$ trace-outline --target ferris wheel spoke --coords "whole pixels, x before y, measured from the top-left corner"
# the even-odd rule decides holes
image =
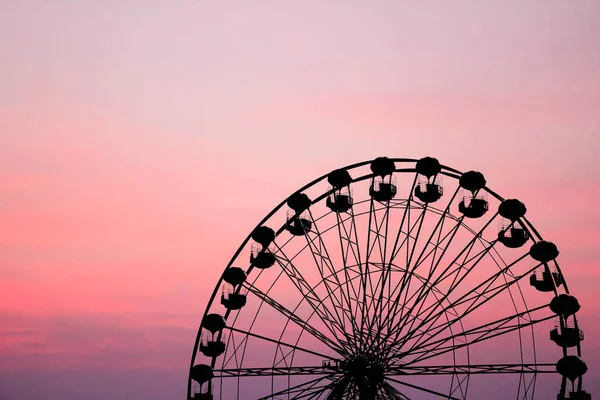
[[[361,257],[360,242],[358,237],[356,217],[362,215],[370,215],[372,198],[366,202],[369,204],[369,210],[361,213],[355,214],[353,207],[350,211],[353,224],[353,233],[356,243],[356,255],[358,258],[356,266],[359,273],[359,280],[356,291],[358,295],[355,301],[354,311],[355,319],[361,322],[356,324],[361,326],[358,329],[360,338],[363,338],[364,332],[364,325],[368,317],[365,310],[366,299],[368,295],[367,290],[368,270],[366,269]]]
[[[378,234],[376,215],[376,201],[372,196],[369,202],[369,207],[366,243],[365,248],[365,258],[362,264],[365,278],[362,283],[362,290],[363,298],[361,304],[361,313],[362,317],[361,321],[360,332],[370,332],[371,321],[370,320],[371,316],[369,312],[369,298],[374,298],[374,289],[370,272],[371,266],[371,257],[375,244],[378,239]],[[375,238],[372,237],[375,232]],[[385,208],[389,210],[389,206]],[[373,227],[375,224],[375,230]]]
[[[524,392],[523,399],[526,399],[528,394],[533,394],[537,377],[538,376],[534,373],[531,377],[530,375],[530,380],[528,384],[526,384],[526,377],[522,375],[521,377],[522,379]]]
[[[412,357],[416,357],[407,360],[408,364],[416,363],[425,360],[437,357],[464,347],[495,338],[554,318],[555,316],[552,315],[520,323],[519,319],[529,312],[525,312],[520,315],[516,314],[503,320],[499,320],[479,327],[470,329],[459,334],[454,334],[425,345],[421,345],[404,353],[398,354],[399,358]],[[460,344],[453,343],[454,339],[460,341]],[[515,318],[517,322],[509,324]],[[451,345],[446,343],[452,342]],[[548,307],[544,305],[542,308]]]
[[[510,364],[505,363],[501,364],[476,364],[454,365],[401,365],[390,368],[389,372],[386,374],[386,378],[391,380],[390,376],[412,376],[441,375],[460,375],[469,374],[473,375],[488,374],[527,374],[556,373],[556,364],[550,363],[516,363]]]
[[[429,324],[429,326],[421,326],[420,329],[425,330],[429,333],[428,337],[424,342],[428,341],[464,318],[468,315],[517,282],[517,280],[509,283],[503,284],[487,290],[483,292],[475,292],[473,295],[451,304],[452,307],[461,305],[470,301],[472,301],[471,306],[478,300],[483,299],[480,303],[473,307],[469,306],[467,310],[456,316],[456,318],[446,323],[435,326],[432,325],[448,310],[444,309],[433,317],[430,321],[424,321],[423,325]],[[411,338],[416,334],[414,329],[410,334]],[[415,342],[412,346],[416,346],[423,343]]]
[[[410,265],[410,261],[414,254],[421,230],[427,208],[427,203],[424,207],[412,205],[413,193],[417,179],[417,175],[415,175],[406,199],[403,204],[404,211],[394,239],[394,243],[390,252],[389,261],[382,257],[382,271],[381,288],[377,306],[374,313],[378,316],[377,325],[377,329],[380,335],[388,323],[390,316],[395,310],[397,302],[387,302],[387,308],[384,313],[383,301],[386,288],[387,290],[387,298],[391,298],[393,293],[391,279],[392,265],[394,260],[404,248],[406,255],[406,265]],[[421,213],[411,225],[412,208],[421,208]],[[387,245],[387,232],[389,220],[389,214],[386,224],[386,247]],[[416,233],[413,239],[412,234],[416,228]],[[411,247],[411,239],[414,240]],[[401,279],[406,278],[404,274]],[[400,242],[403,235],[404,237]]]
[[[289,395],[293,395],[292,399],[297,400],[305,399],[308,400],[314,399],[317,400],[321,398],[333,385],[336,381],[330,376],[326,376],[310,381],[309,385],[304,384],[302,385],[297,385],[297,388],[290,390],[284,390],[275,395],[287,395],[289,400]],[[274,399],[282,399],[279,397],[271,397]]]
[[[480,237],[479,239],[484,248],[472,255],[471,254],[475,247],[475,242],[471,242],[468,249],[463,258],[462,262],[458,262],[458,259],[453,260],[449,265],[440,275],[434,284],[438,284],[448,279],[452,278],[449,288],[449,291],[453,291],[479,263],[485,256],[489,255],[497,241],[487,242],[483,242]],[[452,271],[451,268],[454,265],[455,267]],[[464,274],[461,276],[461,271]]]
[[[461,377],[460,375],[453,374],[452,376],[450,390],[450,395],[453,395],[459,391],[462,398],[466,398],[467,395],[470,376],[469,374],[465,374]],[[463,384],[466,385],[463,390]]]
[[[412,296],[408,297],[411,279],[404,279],[405,285],[401,287],[397,297],[399,298],[404,293],[404,301],[399,302],[400,306],[397,312],[393,317],[392,322],[398,316],[397,320],[387,334],[392,335],[396,341],[403,330],[402,327],[409,319],[416,307],[422,308],[425,299],[436,285],[430,282],[444,255],[462,223],[462,218],[459,218],[454,226],[442,238],[442,234],[445,218],[443,215],[434,232],[438,232],[437,240],[428,255],[423,258],[423,255],[431,241],[431,236],[409,273],[412,276],[417,268],[421,265],[431,256],[431,263],[429,272],[422,286]],[[439,249],[441,253],[436,262],[436,256]],[[416,300],[411,302],[415,296]]]
[[[393,306],[393,302],[387,301],[384,305],[384,300],[390,299],[392,293],[391,284],[392,271],[393,265],[393,257],[397,256],[405,243],[411,236],[413,225],[398,248],[398,242],[403,232],[402,228],[410,215],[411,202],[406,200],[385,202],[383,206],[375,207],[375,201],[371,199],[369,218],[369,229],[367,237],[367,256],[365,260],[365,271],[364,275],[368,277],[367,281],[369,285],[365,283],[364,288],[370,287],[370,292],[363,291],[363,304],[366,308],[364,321],[367,325],[365,329],[369,332],[375,332],[378,338],[385,327],[389,315]],[[404,211],[392,251],[388,249],[388,242],[390,218],[390,210],[403,207]],[[379,267],[376,276],[368,270],[375,266]]]
[[[332,384],[331,383],[323,387],[320,387],[306,391],[305,393],[301,393],[301,394],[293,397],[293,400],[299,400],[303,399],[310,400],[314,400],[325,399],[324,395],[329,391],[332,386]]]
[[[350,380],[348,376],[342,375],[333,382],[330,388],[331,390],[325,400],[343,400],[344,398],[343,396],[351,389],[350,384]]]
[[[368,318],[369,318],[366,307],[369,294],[368,289],[368,283],[370,282],[369,273],[368,255],[369,251],[371,231],[370,227],[372,222],[372,212],[374,205],[374,200],[372,197],[369,201],[368,224],[369,227],[367,235],[367,240],[365,262],[361,261],[359,264],[361,267],[361,277],[362,275],[361,284],[362,299],[363,300],[359,301],[361,311],[360,313],[362,317],[360,321],[360,329],[361,335],[365,330],[365,323],[368,327]]]
[[[446,299],[447,295],[445,295],[437,288],[436,284],[440,283],[457,273],[460,269],[465,269],[465,265],[469,263],[479,255],[483,256],[487,253],[488,249],[483,249],[478,255],[474,257],[470,260],[462,264],[456,262],[457,268],[453,271],[446,275],[440,277],[440,279],[435,282],[429,284],[429,288],[427,288],[425,292],[413,294],[407,301],[410,304],[417,295],[420,294],[423,296],[423,293],[429,294],[430,293],[437,293],[443,296],[443,299],[438,298],[436,297],[437,302],[429,306],[423,310],[421,306],[415,315],[411,315],[406,321],[411,323],[409,330],[412,329],[414,322],[418,320],[422,322],[424,321],[424,317],[419,317],[429,311],[433,310],[442,303],[442,301]],[[454,281],[450,288],[453,289]],[[472,265],[470,269],[471,269],[476,265]]]
[[[352,231],[349,235],[347,230],[339,236],[342,241],[347,241],[349,245],[342,251],[347,262],[348,248],[350,244],[356,264],[353,267],[359,270],[360,281],[358,286],[351,286],[355,296],[353,300],[355,300],[353,315],[356,320],[360,320],[359,334],[362,335],[370,330],[364,328],[371,325],[371,315],[370,311],[376,299],[376,292],[382,279],[380,274],[377,286],[373,284],[374,279],[373,272],[377,271],[372,267],[376,246],[379,251],[379,258],[384,265],[377,270],[383,274],[385,264],[384,262],[386,252],[382,246],[382,236],[385,240],[387,233],[383,234],[380,232],[387,229],[388,219],[389,211],[391,207],[391,203],[387,202],[383,205],[372,198],[367,201],[369,207],[368,211],[363,211],[356,214],[353,208],[349,211]],[[360,247],[357,232],[355,217],[363,215],[369,217],[369,232],[367,238],[366,253],[365,260],[369,259],[368,263],[362,261]],[[377,215],[383,212],[384,216],[381,222],[377,221]],[[375,239],[371,240],[373,236],[371,233],[375,233]],[[364,202],[354,204],[357,205]]]
[[[342,260],[342,267],[345,278],[346,296],[349,300],[351,315],[353,334],[355,337],[359,336],[360,329],[356,321],[362,320],[363,316],[359,314],[360,294],[360,290],[364,276],[361,263],[359,243],[356,230],[356,223],[353,210],[351,207],[348,211],[349,217],[344,219],[339,213],[336,213],[338,234]],[[358,292],[353,281],[355,277],[351,277],[352,267],[358,268],[358,274],[356,274],[360,279],[360,283]],[[354,305],[351,304],[353,299]],[[352,256],[352,261],[349,260]]]
[[[321,387],[313,388],[303,391],[300,394],[293,397],[294,400],[299,400],[303,399],[310,400],[315,400],[324,399],[323,395],[330,389],[332,383]]]
[[[426,329],[434,335],[435,335],[457,322],[488,302],[502,292],[518,282],[523,278],[527,276],[538,267],[536,266],[529,271],[521,275],[511,277],[513,279],[497,286],[491,287],[492,284],[509,269],[511,265],[519,261],[519,260],[502,269],[491,277],[487,279],[472,290],[472,292],[467,293],[449,304],[434,315],[429,314],[417,328],[420,329]],[[469,302],[467,309],[463,312],[455,319],[437,329],[428,329],[425,325],[435,323],[440,316],[450,309]],[[415,333],[414,329],[407,334],[412,337]],[[480,292],[482,286],[487,286]],[[413,346],[417,345],[416,342]]]
[[[240,329],[228,326],[223,329],[228,329],[233,332],[237,332],[245,335],[269,342],[295,350],[297,350],[320,357],[321,358],[326,359],[335,360],[336,358],[311,350],[295,345],[283,342],[279,339],[275,339],[264,336]]]
[[[419,238],[421,237],[421,233],[423,225],[428,208],[429,204],[425,204],[423,208],[421,213],[410,230],[409,233],[415,229],[415,225],[418,223],[416,234],[414,236],[413,243],[412,247],[408,245],[411,237],[409,234],[406,238],[407,243],[406,250],[406,265],[408,269],[412,263]],[[410,280],[406,281],[406,285],[410,285]],[[409,216],[410,219],[410,213]],[[407,291],[404,292],[407,293]]]
[[[325,299],[321,299],[310,284],[306,280],[291,260],[286,257],[282,249],[278,248],[279,257],[276,257],[276,261],[303,297],[306,302],[312,307],[316,314],[334,337],[340,339],[344,337],[345,341],[339,340],[340,345],[347,350],[349,349],[348,345],[352,340],[344,328],[343,322],[340,321],[339,312],[350,313],[350,310],[343,309],[338,309],[334,306],[328,308],[324,302]],[[330,298],[329,303],[334,304]],[[331,308],[335,311],[332,313]]]
[[[371,350],[378,349],[377,351],[379,352],[389,348],[393,347],[393,342],[388,337],[387,342],[383,336],[376,333],[370,332],[370,338],[372,342],[370,345]],[[390,302],[392,300],[384,295],[384,301]],[[358,278],[356,277],[350,279],[355,280]],[[374,273],[372,270],[370,273]]]
[[[426,324],[430,322],[428,319],[438,308],[442,306],[449,296],[489,252],[492,248],[495,242],[491,244],[470,259],[467,259],[473,247],[473,240],[466,253],[462,263],[457,263],[457,256],[450,264],[450,266],[457,264],[457,266],[453,271],[448,273],[449,268],[446,268],[434,282],[425,290],[421,294],[423,300],[417,300],[420,304],[419,308],[415,314],[415,317],[421,317],[420,330]],[[453,280],[448,290],[439,301],[437,301],[423,309],[427,296],[438,287],[436,285],[453,276]],[[405,335],[404,343],[411,339],[413,334],[413,328],[414,324],[417,319],[413,318],[408,329],[409,334]],[[453,304],[452,307],[447,307],[443,313],[436,314],[434,323],[446,312],[454,313],[455,306]],[[457,281],[461,271],[464,273]],[[473,292],[477,294],[477,289]]]
[[[495,333],[500,329],[506,329],[508,324],[517,321],[515,325],[508,325],[511,326],[527,326],[523,324],[534,324],[555,317],[551,315],[537,320],[531,318],[531,314],[544,310],[549,306],[548,304],[540,306],[499,319],[498,319],[476,327],[461,331],[461,333],[455,334],[429,342],[423,342],[412,348],[411,355],[420,350],[424,353],[431,351],[432,346],[442,345],[454,339],[458,339],[466,343],[472,343],[466,339],[469,335],[477,335],[482,334]],[[522,318],[525,322],[519,322]]]
[[[319,377],[299,384],[271,394],[267,396],[260,398],[256,400],[263,400],[274,399],[275,396],[295,394],[300,392],[300,396],[294,396],[295,399],[306,398],[306,390],[315,390],[314,386],[321,383],[325,380],[329,378],[329,376],[321,376]],[[323,390],[324,388],[321,389],[317,388],[317,390]]]
[[[269,377],[276,376],[285,376],[314,375],[333,376],[336,371],[329,371],[321,366],[293,366],[289,367],[267,367],[245,368],[223,369],[214,369],[214,377],[219,378],[240,378],[265,376]]]
[[[440,334],[449,329],[456,323],[459,322],[471,312],[465,312],[462,314],[456,314],[456,319],[449,320],[437,325],[426,327],[422,327],[420,332],[416,332],[412,333],[410,338],[405,342],[405,344],[410,340],[415,341],[409,351],[409,352],[413,352],[415,349],[427,347],[433,343],[429,342]],[[455,335],[451,335],[450,338],[464,340],[464,333]],[[432,325],[443,315],[442,313],[436,317],[432,323]],[[528,326],[529,324],[522,324],[517,326],[516,330],[520,327]],[[427,337],[422,333],[427,332]],[[543,321],[543,320],[539,320],[534,323]]]
[[[422,328],[423,324],[427,323],[428,318],[448,297],[454,290],[468,275],[475,267],[489,252],[493,248],[494,242],[470,259],[468,258],[475,245],[485,229],[489,226],[495,217],[494,215],[477,233],[473,232],[474,236],[442,271],[434,281],[429,285],[424,285],[418,293],[417,298],[414,302],[407,315],[411,315],[418,303],[418,309],[414,315],[420,316],[429,311],[428,316],[423,318],[424,322],[420,323],[418,328]],[[442,299],[423,309],[430,294],[439,283],[449,278],[450,276],[454,277],[450,287]],[[451,238],[436,263],[430,270],[427,282],[433,277],[433,273],[441,263],[445,252],[452,240]],[[409,334],[405,335],[403,341],[405,343],[409,340],[414,332],[413,327],[416,320],[413,319],[408,329]],[[444,312],[454,309],[454,306],[444,308]],[[435,316],[439,319],[444,313],[439,313]],[[463,256],[463,262],[458,264],[458,260]],[[456,228],[462,224],[462,218],[461,218]],[[454,265],[459,266],[449,273]],[[461,271],[465,272],[457,281]],[[453,236],[457,231],[453,230]],[[406,317],[402,323],[406,323]],[[468,268],[465,266],[471,264]],[[396,334],[396,338],[400,335]]]
[[[395,321],[397,323],[389,328],[387,334],[391,336],[391,332],[403,323],[404,318],[405,318],[409,315],[405,312],[412,299],[418,294],[416,293],[407,299],[408,295],[408,290],[412,281],[416,276],[413,270],[409,272],[409,263],[407,263],[407,269],[403,275],[400,282],[396,286],[389,296],[396,296],[392,309],[386,317],[385,325],[387,326]],[[423,285],[427,285],[427,280],[419,278],[420,282],[419,283]],[[414,239],[414,243],[416,244],[419,233],[418,231]],[[438,248],[440,244],[435,244],[433,248]],[[413,254],[412,253],[408,259],[412,259]],[[404,300],[401,299],[404,294]],[[423,212],[427,211],[423,208]],[[414,225],[411,229],[414,229]],[[410,236],[410,231],[408,236]]]
[[[336,343],[326,336],[318,329],[313,326],[282,305],[262,291],[251,284],[245,284],[245,286],[251,294],[252,293],[265,303],[269,305],[307,332],[334,351],[341,355],[347,355],[348,353],[343,342]]]
[[[416,173],[405,201],[403,214],[395,236],[394,243],[391,250],[389,259],[387,262],[387,269],[391,269],[392,264],[394,260],[398,255],[406,242],[407,258],[409,253],[408,249],[409,245],[410,234],[412,231],[412,227],[410,227],[410,217],[412,205],[413,193],[417,179]],[[424,218],[426,206],[426,204],[418,220]],[[391,281],[388,290],[388,297],[391,297]],[[410,229],[406,229],[406,234],[403,229],[406,223]],[[404,238],[401,242],[400,240],[404,233]],[[387,312],[389,315],[389,307]],[[415,239],[415,245],[416,243],[416,237]],[[414,250],[414,244],[413,246],[413,252]]]
[[[393,378],[389,376],[386,376],[386,379],[395,383],[415,389],[421,391],[441,397],[447,399],[456,400],[460,400],[460,399],[429,389],[402,381]]]
[[[406,249],[407,264],[408,266],[413,256],[427,209],[427,204],[421,209],[421,213],[417,218],[415,222],[411,225],[409,219],[410,214],[409,212],[406,219],[403,214],[403,216],[394,246],[398,249],[393,250],[387,265],[390,273],[393,264],[393,260],[403,248]],[[389,301],[396,293],[400,286],[401,282],[399,282],[392,290],[391,283],[388,285],[387,306],[388,306],[380,324],[382,328],[387,326],[392,321],[393,321],[398,312],[398,305],[402,303],[397,300],[393,301]],[[397,243],[401,234],[405,234],[405,237],[398,247]],[[407,221],[408,228],[406,231],[402,230],[405,220]],[[401,279],[406,279],[407,270],[404,270]],[[407,244],[411,238],[413,240],[413,244],[412,248]],[[418,231],[413,235],[414,230]],[[403,246],[406,242],[407,246]],[[409,209],[406,207],[405,211]]]
[[[446,208],[444,210],[440,215],[440,217],[426,242],[426,245],[422,249],[413,267],[412,266],[411,274],[421,264],[420,261],[427,250],[429,245],[433,243],[434,247],[432,251],[437,249],[440,242],[439,237],[441,234],[444,222],[449,214],[449,209],[455,197],[457,196],[459,189],[457,188],[451,197]],[[394,291],[398,290],[397,298],[395,303],[398,303],[402,294],[403,294],[405,288],[409,281],[412,276],[404,276],[398,284]],[[438,231],[438,239],[437,243],[432,241]],[[411,265],[406,265],[407,271],[411,269]],[[407,304],[404,301],[403,305]],[[412,259],[412,255],[410,258]],[[415,243],[416,246],[416,240]]]
[[[422,306],[421,301],[428,293],[427,288],[431,288],[434,286],[430,282],[439,264],[439,262],[446,251],[461,225],[462,219],[456,220],[456,224],[442,237],[443,230],[447,217],[447,209],[442,214],[430,237],[418,257],[413,266],[407,265],[407,269],[410,269],[410,276],[402,281],[402,285],[399,290],[398,296],[400,307],[399,312],[393,315],[393,321],[398,315],[398,320],[393,330],[397,333],[395,337],[397,340],[399,333],[398,328],[402,326],[411,315],[415,307]],[[425,280],[425,284],[418,290],[414,294],[409,297],[409,291],[413,276],[417,268],[421,266],[431,256],[431,262],[429,272]],[[442,251],[437,263],[436,261],[437,251]],[[425,255],[429,245],[432,245],[432,249]],[[437,240],[432,240],[437,231]],[[400,296],[404,296],[404,300],[400,300]],[[413,302],[412,301],[416,296],[417,300]]]
[[[315,264],[322,278],[322,282],[327,292],[327,297],[333,305],[333,309],[343,331],[347,333],[346,326],[348,320],[353,327],[353,332],[356,331],[355,324],[355,320],[351,314],[352,306],[350,299],[350,293],[344,292],[344,286],[339,279],[338,272],[335,268],[332,261],[321,232],[320,232],[317,224],[309,209],[309,214],[313,222],[313,228],[314,232],[306,232],[305,236]],[[347,339],[350,340],[355,336],[353,335]],[[339,292],[339,297],[335,295]],[[345,273],[348,273],[345,268]]]
[[[387,245],[387,238],[389,229],[390,213],[390,201],[387,201],[383,212],[378,221],[378,211],[372,208],[372,219],[370,216],[370,222],[368,238],[374,236],[372,245],[367,244],[366,268],[372,265],[379,264],[380,270],[375,280],[376,282],[374,286],[371,278],[371,274],[368,275],[371,289],[371,298],[367,306],[368,324],[368,331],[372,331],[376,329],[381,330],[381,317],[384,311],[381,309],[383,294],[384,296],[387,281],[391,272],[391,267],[386,260],[388,250]]]
[[[393,400],[410,400],[410,398],[405,395],[401,393],[395,388],[393,386],[386,382],[382,385],[383,392],[384,391],[387,396],[388,399]]]
[[[489,252],[495,242],[481,251],[470,259],[468,258],[482,233],[492,221],[494,217],[492,217],[479,232],[475,233],[473,238],[448,265],[431,284],[429,287],[425,288],[419,293],[419,297],[414,304],[420,303],[419,308],[416,313],[418,315],[428,311],[431,313],[446,300],[449,295],[466,277],[475,267]],[[450,277],[454,278],[448,290],[441,301],[435,302],[423,311],[423,307],[427,298],[434,288]],[[466,273],[457,281],[461,271]],[[458,260],[464,253],[463,261],[459,263]],[[441,262],[441,256],[437,263],[438,266]],[[457,266],[452,272],[451,269],[455,265]],[[412,322],[409,331],[412,330]],[[467,267],[470,263],[471,265]]]
[[[242,355],[237,353],[241,353],[245,352],[245,348],[243,346],[247,341],[247,337],[241,340],[241,343],[237,344],[235,339],[234,335],[230,335],[227,341],[226,347],[221,365],[221,368],[225,368],[226,365],[229,365],[232,360],[236,368],[240,367]],[[232,349],[231,354],[227,354],[231,348]],[[243,351],[239,349],[243,347]]]

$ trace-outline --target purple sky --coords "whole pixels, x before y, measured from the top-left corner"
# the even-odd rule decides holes
[[[506,197],[518,197],[528,206],[530,219],[543,234],[558,244],[570,290],[581,300],[589,389],[600,393],[600,362],[600,347],[592,345],[600,333],[599,262],[600,212],[595,205],[600,192],[600,168],[597,162],[600,145],[600,1],[535,0],[407,2],[311,1],[144,1],[4,0],[0,2],[0,334],[0,400],[183,398],[195,333],[209,295],[227,261],[255,224],[277,203],[310,180],[337,167],[380,156],[419,158],[428,154],[459,170],[478,169],[485,173],[490,187]]]

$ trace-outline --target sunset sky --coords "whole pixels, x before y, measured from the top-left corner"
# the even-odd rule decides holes
[[[600,2],[595,0],[383,1],[308,1],[4,0],[0,2],[0,399],[183,399],[190,356],[201,315],[224,267],[251,229],[278,203],[307,182],[338,167],[380,156],[416,158],[430,155],[459,170],[481,170],[492,189],[505,197],[517,197],[528,206],[528,217],[544,237],[557,244],[569,289],[582,303],[583,353],[590,369],[585,379],[592,394],[600,395],[600,285],[600,165]]]

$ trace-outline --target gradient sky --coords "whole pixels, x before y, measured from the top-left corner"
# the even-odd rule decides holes
[[[276,204],[306,182],[337,167],[379,156],[419,158],[428,154],[459,170],[478,169],[485,174],[490,187],[505,197],[518,197],[528,206],[530,219],[544,237],[557,243],[569,288],[582,302],[583,352],[589,368],[588,389],[600,395],[600,367],[600,304],[597,293],[600,286],[600,165],[600,2],[595,0],[411,1],[308,1],[0,0],[0,400],[57,399],[173,399],[185,396],[187,370],[196,330],[210,293],[228,260],[251,229]]]

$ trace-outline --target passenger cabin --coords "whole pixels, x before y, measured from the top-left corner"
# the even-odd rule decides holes
[[[382,177],[378,176],[374,177],[371,185],[369,191],[370,196],[375,200],[381,202],[387,202],[394,198],[397,192],[397,188],[395,183],[395,179],[390,175],[389,177]]]
[[[592,399],[591,394],[586,392],[585,390],[581,390],[581,391],[574,392],[574,391],[569,393],[568,396],[559,394],[557,398],[557,400],[590,400]]]
[[[509,248],[517,248],[521,247],[526,243],[529,238],[527,231],[516,221],[512,223],[508,222],[509,223],[502,222],[498,234],[498,240],[505,246]]]
[[[222,331],[226,325],[225,319],[220,314],[208,314],[203,318],[201,326],[203,330],[200,342],[200,352],[208,357],[215,357],[221,355],[225,349],[225,344],[222,340]]]
[[[206,383],[201,385],[195,384],[193,388],[191,399],[196,400],[213,400],[212,388],[209,387],[210,385]]]
[[[343,169],[337,169],[328,174],[327,179],[328,183],[335,189],[338,190],[344,187],[349,187],[352,181],[352,178],[347,170]]]
[[[415,189],[414,194],[419,200],[425,203],[431,203],[435,202],[441,198],[443,194],[443,187],[438,183],[434,183],[422,182],[417,185]]]
[[[253,244],[251,249],[250,260],[251,265],[259,269],[265,269],[269,268],[274,265],[276,260],[275,256],[268,247],[263,247],[257,244]]]
[[[518,248],[522,246],[526,243],[529,238],[528,234],[523,228],[519,227],[511,227],[499,231],[498,236],[498,240],[505,246],[509,248]]]
[[[286,223],[286,228],[292,235],[297,236],[301,236],[305,235],[309,232],[312,227],[312,221],[311,221],[308,213],[304,212],[300,214],[293,210],[288,210],[287,214]]]
[[[339,213],[347,212],[353,205],[353,198],[350,189],[346,187],[338,189],[332,188],[331,194],[326,198],[326,205],[330,210],[334,212]]]
[[[260,226],[254,230],[251,234],[251,238],[256,242],[265,247],[269,246],[274,240],[276,235],[274,231],[270,228],[265,226]]]
[[[217,357],[224,353],[225,347],[224,338],[222,334],[220,339],[219,335],[211,334],[208,332],[203,332],[200,343],[200,352],[204,355],[208,357]]]
[[[578,345],[584,338],[584,334],[582,330],[574,327],[565,327],[561,329],[560,327],[556,327],[556,328],[550,331],[550,339],[555,342],[558,346],[563,347],[574,347]]]
[[[235,288],[245,282],[247,278],[247,274],[243,269],[238,267],[233,266],[226,269],[223,274],[223,280],[228,283]]]
[[[224,284],[221,297],[221,303],[226,309],[231,310],[238,310],[242,308],[246,305],[247,291],[242,289],[243,290],[236,291],[235,287],[229,284]]]
[[[353,206],[353,199],[350,190],[350,186],[352,179],[348,171],[343,169],[339,169],[331,172],[327,178],[328,182],[331,186],[330,194],[326,200],[326,206],[336,213],[346,212]]]
[[[485,193],[479,194],[481,190],[485,187],[486,181],[484,177],[480,172],[474,171],[469,171],[462,174],[459,180],[459,184],[462,189],[464,194],[462,199],[459,204],[459,212],[468,218],[478,218],[484,215],[488,211],[489,205]]]
[[[546,241],[540,241],[533,244],[530,249],[530,256],[535,260],[540,262],[545,263],[549,262],[553,260],[559,255],[559,251],[554,243]]]
[[[459,205],[459,212],[463,214],[466,218],[478,218],[483,216],[488,210],[489,206],[487,201],[484,196],[477,196],[471,193],[471,194],[464,196]]]
[[[554,291],[555,287],[560,286],[564,281],[562,276],[559,272],[550,270],[544,266],[534,271],[530,278],[530,285],[537,289],[538,291],[543,292],[550,292]]]
[[[312,204],[312,202],[306,194],[298,192],[290,196],[286,202],[289,208],[290,208],[287,213],[286,224],[286,228],[293,236],[302,236],[309,232],[312,226],[312,224],[308,210]]]
[[[192,382],[192,388],[191,399],[211,400],[213,399],[212,390],[212,383],[211,381],[214,375],[213,370],[209,365],[204,364],[200,364],[192,367],[190,374],[191,378],[194,382]]]
[[[247,290],[241,286],[246,281],[247,276],[244,270],[238,267],[231,267],[226,269],[223,275],[224,284],[221,299],[221,304],[224,305],[227,310],[239,310],[246,304]]]
[[[573,355],[566,355],[557,362],[556,367],[556,371],[562,376],[570,380],[572,390],[571,395],[578,392],[581,393],[582,391],[578,389],[576,391],[576,387],[581,388],[581,377],[589,370],[584,360],[577,356]],[[564,396],[564,385],[560,393]],[[562,397],[565,398],[570,399],[571,397]]]
[[[498,212],[500,216],[512,222],[516,221],[523,217],[526,214],[527,210],[524,204],[520,201],[516,199],[507,199],[502,201],[498,208]]]
[[[213,396],[212,393],[194,393],[192,397],[192,399],[197,400],[213,400]]]
[[[378,157],[370,163],[370,168],[373,173],[373,177],[369,192],[370,196],[375,200],[381,202],[387,202],[394,198],[397,192],[395,181],[393,174],[396,169],[394,161],[386,157]]]
[[[414,195],[420,200],[425,203],[432,203],[440,199],[443,194],[443,189],[441,183],[441,177],[438,175],[441,171],[441,165],[437,159],[430,157],[425,157],[417,161],[415,168],[419,179],[417,187],[415,188]]]
[[[581,306],[577,298],[569,294],[560,294],[552,299],[550,303],[550,309],[557,315],[562,316],[566,318],[574,314],[580,310]]]

